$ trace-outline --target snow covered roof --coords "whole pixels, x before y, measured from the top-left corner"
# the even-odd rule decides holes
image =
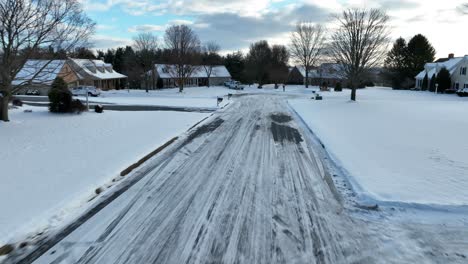
[[[51,85],[52,83],[60,72],[66,62],[65,60],[28,60],[23,67],[18,73],[12,83],[14,85],[21,85],[30,83],[33,84],[38,84]]]
[[[418,74],[417,74],[415,78],[418,79],[423,79],[427,73],[429,79],[431,79],[433,75],[437,75],[440,70],[440,69],[445,68],[449,71],[451,75],[454,73],[458,66],[460,62],[464,60],[468,60],[468,56],[463,56],[465,57],[460,57],[452,58],[446,61],[441,62],[427,63],[424,65],[425,69]]]
[[[310,68],[308,77],[310,78],[314,78],[318,77],[318,73],[317,70],[313,69],[311,69]],[[305,78],[306,74],[306,72],[305,67],[301,66],[296,66],[296,67],[301,75]]]
[[[174,78],[173,73],[176,72],[175,69],[175,65],[159,64],[155,64],[155,68],[160,78]],[[229,72],[225,66],[221,65],[217,66],[213,66],[210,78],[231,78],[231,76]],[[190,77],[195,78],[207,78],[207,74],[205,68],[203,67],[210,67],[201,65],[200,66],[196,66],[196,68]]]
[[[344,70],[342,65],[335,63],[324,63],[317,69],[313,69],[309,70],[309,78],[316,78],[335,79],[343,79],[344,77]],[[305,78],[306,70],[305,72],[305,67],[301,66],[296,66],[296,67],[301,75]]]
[[[120,79],[128,77],[113,70],[112,64],[108,64],[101,60],[77,59],[70,59],[79,69],[78,73],[80,78],[83,79],[85,74],[92,77],[94,79],[106,80],[107,79]]]
[[[336,63],[324,63],[320,66],[319,70],[319,74],[321,78],[330,79],[343,79],[344,77],[344,69],[343,65]]]

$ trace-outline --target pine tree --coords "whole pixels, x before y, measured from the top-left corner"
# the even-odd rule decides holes
[[[385,60],[385,68],[387,68],[390,74],[390,78],[394,89],[408,88],[410,87],[402,87],[407,78],[410,78],[408,70],[408,66],[409,58],[408,48],[405,40],[400,37],[395,42],[391,51],[387,54],[387,58]]]
[[[409,74],[414,78],[418,73],[424,69],[424,65],[429,62],[433,62],[435,60],[435,56],[436,52],[434,48],[430,43],[426,37],[420,34],[413,37],[408,43],[409,69]]]
[[[438,84],[438,92],[443,93],[446,91],[446,90],[451,88],[451,78],[450,73],[445,67],[441,69],[438,74],[436,80]]]

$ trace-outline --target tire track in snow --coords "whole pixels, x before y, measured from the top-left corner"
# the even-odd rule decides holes
[[[364,259],[369,263],[379,263],[374,257],[359,256],[360,252],[372,252],[374,245],[366,232],[365,224],[356,222],[343,212],[342,207],[323,178],[315,154],[310,151],[306,141],[298,140],[303,133],[294,119],[290,120],[283,116],[293,116],[284,100],[277,96],[259,95],[239,98],[231,107],[217,114],[213,128],[208,123],[206,133],[200,133],[178,151],[161,166],[147,175],[145,184],[130,189],[134,194],[131,200],[112,210],[104,210],[75,232],[75,236],[66,239],[60,243],[79,243],[95,239],[83,252],[71,247],[55,247],[57,263],[349,263],[350,258],[357,261]],[[49,263],[55,256],[48,253],[36,263]],[[271,113],[281,113],[283,118],[273,120]]]

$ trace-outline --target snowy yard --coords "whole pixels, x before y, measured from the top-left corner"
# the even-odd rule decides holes
[[[217,109],[216,97],[224,97],[223,106],[229,102],[226,97],[229,93],[234,95],[248,93],[264,93],[301,95],[306,94],[310,95],[311,89],[305,89],[304,86],[291,85],[286,87],[286,92],[283,92],[282,87],[275,89],[273,85],[265,85],[263,89],[257,89],[255,85],[246,86],[244,90],[233,90],[222,86],[202,87],[186,87],[180,94],[178,88],[155,90],[150,90],[147,94],[145,90],[114,90],[102,92],[101,96],[94,98],[90,98],[90,102],[107,103],[125,105],[152,105],[163,106],[186,107],[214,108],[213,110]]]
[[[300,100],[289,100],[292,106],[322,141],[334,159],[349,173],[351,183],[362,199],[373,199],[387,202],[428,204],[433,205],[468,205],[468,100],[452,95],[435,95],[427,92],[395,91],[385,88],[370,88],[358,91],[357,102],[349,102],[349,90],[339,93],[332,92],[323,93],[324,101]]]
[[[24,232],[33,231],[37,228],[52,225],[61,221],[89,199],[97,188],[117,177],[122,170],[169,140],[185,131],[208,114],[171,112],[118,112],[108,111],[102,114],[90,112],[79,115],[55,115],[48,113],[45,107],[27,107],[11,111],[11,123],[0,123],[0,146],[7,151],[0,152],[0,166],[2,170],[0,177],[0,201],[3,201],[0,216],[0,245],[17,236],[23,236]],[[33,113],[24,113],[23,109],[33,109]]]

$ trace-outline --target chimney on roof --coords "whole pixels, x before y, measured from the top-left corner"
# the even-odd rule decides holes
[[[454,53],[450,53],[448,56],[449,59],[453,59],[454,57]]]

